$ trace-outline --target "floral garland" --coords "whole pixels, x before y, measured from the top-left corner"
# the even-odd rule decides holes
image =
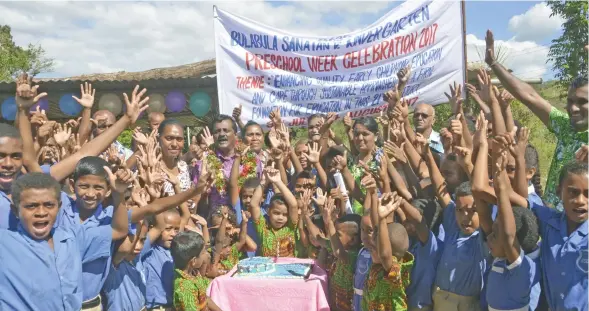
[[[224,196],[226,192],[226,183],[224,173],[223,175],[222,165],[215,153],[211,153],[207,155],[207,161],[209,166],[212,171],[213,177],[213,185],[217,190],[218,193],[222,196]]]
[[[257,166],[258,166],[256,154],[252,151],[249,151],[243,156],[241,158],[242,169],[238,178],[238,187],[241,188],[246,180],[250,178],[254,178],[257,177]]]

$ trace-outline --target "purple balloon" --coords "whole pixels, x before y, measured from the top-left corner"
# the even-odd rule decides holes
[[[43,97],[35,104],[31,107],[30,111],[33,112],[37,110],[37,108],[38,106],[40,110],[45,110],[47,113],[49,109],[49,102],[47,98],[48,97]]]
[[[170,112],[179,112],[183,110],[186,105],[186,97],[183,92],[177,91],[172,91],[167,94],[167,95],[165,99],[165,103]]]

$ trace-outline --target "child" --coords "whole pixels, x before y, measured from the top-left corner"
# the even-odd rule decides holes
[[[215,241],[215,253],[213,265],[213,269],[217,272],[212,276],[214,277],[225,274],[231,270],[239,261],[243,257],[242,254],[244,251],[249,252],[255,252],[257,247],[255,243],[247,234],[247,228],[249,220],[247,213],[242,211],[242,221],[241,226],[237,235],[233,234],[235,223],[231,224],[228,213],[224,213],[222,216],[222,220],[219,226]]]
[[[536,278],[536,266],[535,259],[538,255],[537,245],[538,237],[538,226],[532,212],[528,209],[517,206],[512,207],[507,193],[512,190],[506,171],[507,153],[503,152],[497,157],[494,182],[495,191],[498,197],[498,214],[493,226],[493,232],[487,236],[487,242],[492,254],[495,258],[488,276],[486,287],[486,300],[491,310],[528,310],[530,305],[530,294]]]
[[[352,311],[353,289],[353,275],[360,246],[360,215],[351,214],[338,218],[335,225],[331,217],[335,210],[334,199],[329,198],[323,210],[323,218],[332,249],[336,259],[330,269],[329,286],[331,305],[333,310],[348,311]]]
[[[202,266],[209,258],[206,253],[205,248],[205,242],[200,234],[190,231],[185,231],[174,237],[171,243],[171,256],[174,263],[174,282],[173,305],[175,310],[180,311],[187,311],[220,310],[212,300],[206,296],[206,291],[211,281],[199,273]]]
[[[126,209],[121,205],[117,205],[113,214],[113,218],[110,226],[91,227],[78,226],[64,227],[54,225],[60,207],[60,184],[48,175],[41,173],[30,173],[19,178],[12,185],[13,210],[17,213],[20,221],[16,231],[0,229],[0,259],[2,263],[2,270],[0,274],[1,310],[101,310],[99,299],[97,305],[84,306],[82,291],[88,284],[83,281],[82,269],[84,264],[110,256],[111,241],[123,238],[127,233]],[[128,177],[121,170],[116,177],[109,173],[114,188],[118,190],[128,185]],[[121,181],[115,186],[114,182],[118,177]]]
[[[157,226],[161,226],[162,230],[159,238],[145,256],[144,264],[146,273],[146,307],[149,309],[165,309],[172,308],[172,297],[174,273],[173,262],[170,250],[172,241],[180,229],[181,218],[177,210],[171,209],[159,215],[156,221]]]
[[[587,283],[588,269],[587,263],[588,253],[587,223],[588,215],[588,200],[587,195],[589,186],[588,169],[587,163],[574,162],[566,164],[561,170],[557,190],[565,211],[559,212],[548,207],[535,205],[532,210],[537,217],[541,236],[541,266],[543,286],[550,310],[588,310],[588,287]]]
[[[362,311],[387,310],[407,310],[407,298],[405,290],[410,283],[410,272],[414,264],[413,256],[408,252],[409,242],[407,232],[401,224],[395,223],[387,223],[387,220],[399,206],[402,200],[396,193],[384,193],[380,199],[377,197],[374,179],[372,179],[372,186],[363,179],[363,183],[368,193],[371,197],[372,207],[370,212],[373,223],[379,223],[376,227],[375,242],[376,247],[371,253],[373,262],[368,273],[363,290]],[[370,175],[365,177],[372,178]]]
[[[353,283],[354,281],[353,311],[362,311],[362,306],[361,308],[363,293],[363,289],[367,274],[372,264],[371,251],[375,249],[373,234],[374,230],[370,218],[369,209],[365,209],[368,214],[363,216],[361,222],[361,240],[364,246],[359,251],[355,269]],[[365,201],[365,207],[367,201],[370,205],[371,196],[368,196]]]
[[[281,194],[276,194],[271,198],[270,205],[268,209],[268,220],[261,215],[260,204],[262,193],[262,187],[256,188],[251,204],[251,212],[259,239],[261,241],[260,252],[260,256],[274,257],[296,257],[296,244],[295,233],[298,223],[298,211],[296,199],[285,184],[282,182],[279,171],[271,167],[267,167],[264,171],[268,180],[273,184],[274,188],[279,190]]]

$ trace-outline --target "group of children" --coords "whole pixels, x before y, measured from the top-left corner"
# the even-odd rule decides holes
[[[0,123],[0,310],[222,310],[206,293],[211,279],[228,273],[242,258],[254,256],[311,258],[329,274],[329,306],[336,311],[457,310],[588,310],[587,200],[589,186],[586,144],[579,150],[577,160],[563,166],[558,182],[558,193],[564,212],[544,206],[532,182],[539,168],[537,151],[528,143],[529,129],[517,127],[486,72],[479,73],[481,99],[491,111],[477,115],[475,133],[471,134],[456,88],[449,97],[455,114],[444,135],[444,154],[437,153],[422,134],[414,132],[409,124],[407,103],[399,98],[411,70],[400,71],[398,85],[384,96],[390,104],[379,118],[343,119],[351,143],[348,150],[331,130],[336,114],[309,116],[309,137],[290,146],[290,135],[277,110],[271,114],[272,128],[266,135],[256,122],[241,123],[239,107],[232,117],[221,116],[196,139],[189,153],[196,160],[192,186],[182,192],[179,180],[153,172],[150,164],[158,152],[157,144],[169,139],[163,122],[147,151],[138,151],[138,169],[103,153],[124,129],[133,125],[146,107],[145,91],[134,90],[130,99],[125,95],[125,114],[96,137],[45,170],[39,166],[29,110],[41,96],[25,75],[17,81],[18,128]],[[229,204],[209,205],[206,213],[199,209],[214,191]],[[230,146],[232,157],[221,157],[213,147]],[[176,190],[163,196],[163,178]],[[240,127],[242,142],[232,147],[232,139]],[[63,192],[62,179],[73,191]],[[186,215],[188,200],[193,209]],[[579,105],[579,101],[568,101],[570,106]],[[224,171],[227,158],[232,160]]]

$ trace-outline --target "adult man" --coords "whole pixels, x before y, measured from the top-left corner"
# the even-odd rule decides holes
[[[586,76],[577,78],[571,83],[567,97],[566,113],[560,111],[539,95],[532,86],[520,80],[505,69],[501,64],[497,63],[494,53],[494,42],[493,33],[488,29],[486,37],[486,52],[485,61],[491,68],[504,87],[517,99],[529,108],[555,135],[558,141],[548,175],[544,197],[546,202],[560,209],[560,201],[556,193],[559,174],[563,165],[575,159],[575,152],[588,141],[588,81]]]
[[[94,113],[93,118],[95,121],[95,125],[93,129],[93,136],[97,137],[109,128],[116,122],[116,118],[112,112],[105,110],[99,110]],[[134,153],[129,149],[116,140],[113,143],[113,144],[117,150],[120,155],[124,156],[125,160],[129,159]]]
[[[413,117],[414,124],[415,128],[415,132],[421,134],[428,140],[430,148],[434,149],[437,152],[442,154],[444,153],[443,144],[442,146],[440,135],[437,131],[433,130],[433,125],[435,121],[435,111],[432,105],[421,103],[416,105],[414,110]]]
[[[165,120],[165,116],[163,113],[157,112],[150,112],[148,116],[148,120],[151,130],[157,130],[162,122]]]

